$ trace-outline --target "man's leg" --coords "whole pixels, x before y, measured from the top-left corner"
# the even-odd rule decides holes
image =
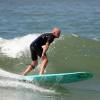
[[[47,56],[44,56],[44,58],[42,60],[41,66],[39,74],[44,74],[45,69],[48,63],[48,59]]]
[[[28,75],[26,74],[32,71],[32,69],[34,69],[38,62],[37,63],[37,59],[36,61],[32,61],[31,65],[28,66],[25,70],[25,71],[20,74],[23,75]]]

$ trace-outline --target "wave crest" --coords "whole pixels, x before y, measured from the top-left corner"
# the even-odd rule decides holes
[[[13,39],[8,40],[6,39],[0,38],[0,47],[1,53],[4,53],[2,54],[9,56],[7,57],[18,58],[21,56],[22,56],[22,52],[26,51],[24,50],[29,50],[30,43],[37,37],[41,34],[30,34],[22,37],[18,37]]]

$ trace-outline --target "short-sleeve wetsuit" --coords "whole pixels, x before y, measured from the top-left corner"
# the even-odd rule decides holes
[[[37,60],[38,56],[41,57],[43,50],[42,46],[46,44],[47,43],[50,45],[54,40],[55,36],[51,33],[45,33],[41,35],[31,43],[30,47],[32,60],[34,61]],[[45,53],[45,55],[46,55],[46,54]]]

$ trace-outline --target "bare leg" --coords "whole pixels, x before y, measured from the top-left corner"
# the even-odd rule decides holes
[[[37,64],[37,59],[36,61],[32,61],[31,65],[30,65],[26,68],[24,72],[21,73],[21,75],[28,75],[26,74],[32,71],[32,69],[34,69]]]
[[[42,60],[41,66],[39,74],[44,74],[44,71],[48,63],[48,60],[46,55]]]

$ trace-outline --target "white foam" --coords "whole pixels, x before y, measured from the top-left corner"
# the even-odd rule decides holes
[[[1,69],[0,70],[0,76],[12,78],[13,79],[17,79],[25,77],[17,74],[16,74],[5,71]]]
[[[20,58],[18,57],[22,56],[22,52],[26,52],[24,51],[29,50],[30,43],[37,37],[41,34],[31,34],[21,37],[19,37],[12,39],[9,40],[0,38],[0,43],[1,53],[2,53],[8,56],[9,57],[16,58]]]
[[[80,36],[76,34],[73,34],[71,35],[77,38]]]
[[[46,92],[50,93],[54,93],[54,91],[53,90],[45,89],[41,87],[37,86],[33,84],[22,82],[15,80],[17,81],[11,79],[18,79],[24,77],[24,76],[19,75],[5,71],[1,69],[0,70],[0,76],[4,77],[1,79],[0,80],[0,87],[6,87],[19,88],[23,88],[30,89],[34,91],[44,92],[48,93]]]
[[[0,87],[4,87],[17,88],[17,89],[20,88],[29,89],[34,91],[38,91],[42,93],[44,92],[49,93],[55,93],[53,90],[45,89],[41,87],[37,86],[33,84],[21,82],[17,81],[7,80],[0,80]]]

